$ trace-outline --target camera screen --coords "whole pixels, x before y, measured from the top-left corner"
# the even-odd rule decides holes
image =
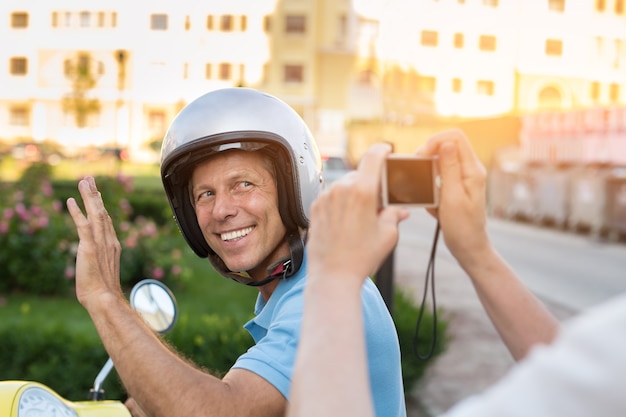
[[[433,163],[433,159],[403,158],[389,158],[386,162],[387,169],[386,173],[387,179],[387,204],[406,205],[433,205],[436,201],[435,197]]]

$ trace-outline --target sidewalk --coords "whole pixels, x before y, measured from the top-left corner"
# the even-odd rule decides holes
[[[423,379],[407,401],[408,417],[434,417],[446,411],[453,405],[471,395],[480,393],[500,379],[511,367],[514,362],[479,302],[469,279],[458,266],[440,238],[435,267],[435,287],[437,307],[445,312],[445,317],[449,322],[448,332],[451,338],[447,349],[431,366]],[[395,285],[407,291],[412,292],[418,305],[421,301],[430,244],[421,243],[412,238],[403,236],[401,225],[400,241],[395,253]],[[573,313],[555,305],[547,304],[548,308],[560,319],[570,317]],[[428,301],[430,306],[430,295]]]

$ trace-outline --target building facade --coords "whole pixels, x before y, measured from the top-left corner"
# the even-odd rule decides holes
[[[6,64],[0,71],[0,139],[15,141],[26,139],[57,141],[72,151],[86,145],[128,147],[135,158],[158,144],[173,117],[185,104],[207,91],[235,85],[262,89],[283,99],[301,114],[314,133],[324,153],[344,153],[346,145],[346,126],[353,120],[377,120],[402,125],[413,125],[429,117],[475,118],[527,114],[545,110],[560,111],[624,106],[626,81],[626,21],[625,0],[389,0],[373,15],[363,15],[358,7],[362,0],[181,0],[176,2],[156,0],[143,4],[119,0],[83,0],[33,1],[7,0],[0,2],[0,60]]]

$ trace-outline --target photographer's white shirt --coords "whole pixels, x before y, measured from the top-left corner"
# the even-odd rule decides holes
[[[495,416],[500,417],[626,417],[626,293],[610,301],[592,309],[565,323],[559,335],[552,345],[535,347],[526,359],[517,364],[503,379],[483,394],[471,397],[459,403],[441,417]]]

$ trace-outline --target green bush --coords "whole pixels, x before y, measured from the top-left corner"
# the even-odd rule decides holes
[[[73,401],[84,400],[93,384],[96,376],[107,359],[106,353],[95,331],[88,333],[77,331],[62,323],[49,328],[42,328],[31,322],[23,322],[0,327],[0,381],[13,379],[35,381],[43,383],[65,398]],[[191,320],[187,317],[181,317],[173,332],[165,337],[173,348],[201,367],[218,376],[225,374],[239,355],[247,350],[253,342],[248,333],[230,318],[213,315],[205,315],[196,320]],[[103,385],[107,399],[116,399],[125,400],[127,396],[114,370]]]
[[[71,195],[81,202],[75,183],[72,192],[65,183],[61,192],[55,192],[51,179],[51,170],[48,164],[39,163],[32,165],[25,170],[20,180],[13,184],[3,184],[0,191],[5,197],[0,204],[2,215],[0,219],[0,275],[0,293],[22,292],[50,295],[72,294],[77,237],[77,233],[71,219],[65,208],[65,200]],[[115,177],[100,177],[96,180],[109,214],[112,218],[122,245],[121,272],[122,285],[129,289],[138,281],[148,277],[166,281],[171,285],[182,274],[184,267],[180,261],[184,240],[178,238],[178,231],[173,221],[165,221],[164,214],[168,209],[166,200],[143,194],[147,201],[138,204],[142,211],[158,217],[158,222],[138,212],[127,197],[143,195],[133,192],[132,178],[119,176]]]
[[[96,376],[108,358],[97,335],[73,331],[68,327],[60,324],[51,328],[41,328],[33,323],[23,323],[0,328],[0,380],[13,379],[35,381],[45,384],[62,396],[73,401],[86,400],[89,390],[93,385]],[[108,399],[122,398],[123,390],[116,377],[111,375],[104,386]]]
[[[242,323],[236,322],[232,317],[213,314],[209,315],[204,314],[198,317],[181,316],[173,331],[167,338],[180,354],[187,358],[200,367],[219,377],[223,376],[230,368],[239,356],[245,352],[254,342],[248,332],[242,327]]]
[[[53,198],[53,192],[50,180],[51,174],[49,166],[44,164],[32,164],[24,173],[20,181],[14,184],[3,184],[0,191],[3,197],[0,207],[2,211],[0,222],[0,275],[0,292],[25,291],[37,294],[66,294],[70,288],[69,281],[73,276],[72,244],[76,239],[76,234],[68,216],[63,210],[62,202]]]
[[[410,392],[415,385],[421,378],[432,361],[445,350],[448,340],[447,330],[448,322],[438,314],[437,321],[437,332],[436,343],[431,357],[426,360],[418,358],[415,351],[421,356],[426,355],[431,348],[434,322],[432,313],[426,311],[423,316],[420,325],[419,337],[416,345],[414,342],[419,311],[419,307],[410,299],[409,295],[397,290],[394,296],[394,309],[393,316],[399,338],[401,352],[403,380],[405,393]]]

